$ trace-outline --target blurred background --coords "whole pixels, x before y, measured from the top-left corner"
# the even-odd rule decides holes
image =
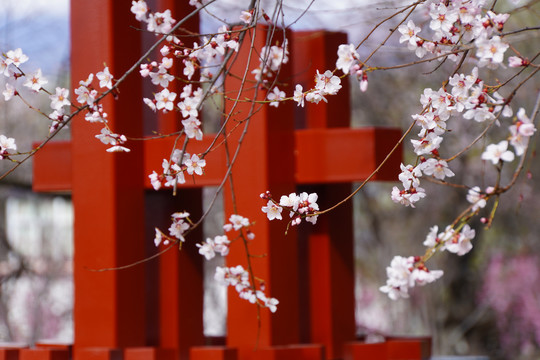
[[[359,335],[375,341],[386,335],[432,335],[435,354],[458,355],[485,355],[493,359],[540,359],[540,200],[535,136],[531,145],[532,155],[515,187],[502,197],[492,227],[488,230],[476,219],[470,224],[476,231],[473,251],[461,258],[448,253],[436,255],[428,266],[432,269],[444,269],[443,279],[425,287],[413,289],[410,300],[391,301],[377,289],[386,281],[385,269],[394,255],[421,255],[425,249],[422,244],[431,226],[446,227],[462,209],[467,208],[466,191],[423,182],[428,196],[413,209],[394,204],[389,196],[394,183],[371,183],[355,197],[357,329]],[[69,194],[34,194],[31,190],[31,167],[30,162],[0,182],[0,342],[72,341],[72,283],[71,270],[73,217]],[[24,68],[31,72],[40,66],[48,82],[47,87],[69,86],[69,0],[3,0],[0,6],[0,50],[4,52],[19,47],[31,58]],[[438,89],[456,64],[435,62],[404,70],[381,71],[370,74],[368,92],[361,93],[355,79],[351,80],[352,120],[355,127],[370,125],[409,127],[411,115],[420,111],[419,97],[425,87]],[[359,43],[376,24],[398,9],[399,1],[316,1],[286,0],[283,6],[284,24],[294,23],[293,29],[325,29],[348,32],[350,43]],[[0,133],[16,138],[19,149],[27,148],[47,134],[49,124],[38,116],[34,118],[24,103],[16,101],[0,102]],[[463,156],[449,164],[456,174],[452,182],[485,188],[493,183],[496,174],[492,168],[478,159],[489,140],[476,145]],[[226,304],[225,292],[212,284],[213,268],[223,260],[217,259],[207,265],[205,308],[205,331],[208,336],[220,336],[225,334]],[[506,31],[540,24],[540,8],[539,1],[497,1],[497,12],[519,8],[505,27]],[[446,138],[440,156],[449,157],[468,144],[483,130],[482,124],[455,119],[448,123],[452,131]],[[211,14],[234,22],[248,1],[220,0],[202,19],[202,32],[211,33],[220,25]],[[371,65],[387,66],[417,60],[394,36],[371,61]],[[522,87],[513,101],[514,113],[521,107],[531,114],[539,88],[537,78]],[[540,37],[538,31],[513,36],[513,46],[530,58],[540,49]],[[361,56],[367,56],[387,35],[388,27],[397,25],[397,20],[375,33],[361,48]],[[224,219],[218,205],[204,227],[210,237],[216,235]],[[511,72],[507,68],[486,74],[482,79],[491,84],[506,80]],[[489,137],[497,142],[505,136],[506,127],[490,130]],[[414,162],[412,147],[406,140],[404,163]],[[48,99],[35,97],[37,107],[48,108]],[[10,165],[0,162],[0,171],[5,172]],[[273,9],[274,1],[266,1],[265,9]],[[487,216],[491,209],[488,205],[481,216]],[[508,90],[502,89],[501,95],[508,96]],[[60,137],[70,138],[67,130]],[[473,67],[465,66],[465,73]]]

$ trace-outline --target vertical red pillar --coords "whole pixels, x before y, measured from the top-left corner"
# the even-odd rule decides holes
[[[354,261],[352,203],[348,202],[328,214],[319,217],[316,227],[303,228],[308,234],[306,248],[308,256],[308,288],[309,298],[305,306],[309,308],[309,340],[314,343],[321,343],[326,346],[328,358],[341,358],[343,354],[343,343],[354,340],[355,330],[354,301]],[[304,91],[314,86],[314,77],[317,70],[322,74],[327,70],[335,69],[338,45],[347,43],[346,33],[335,33],[334,32],[302,32],[294,33],[293,51],[295,83],[303,84]],[[349,85],[347,77],[341,80],[342,87],[337,96],[328,96],[328,103],[311,104],[306,103],[305,112],[297,108],[301,120],[298,125],[306,129],[344,127],[350,127]],[[305,190],[318,193],[320,209],[329,208],[351,193],[351,183],[309,186]],[[337,156],[349,156],[349,154],[340,154]],[[317,162],[315,157],[311,160]]]
[[[190,347],[203,345],[203,272],[202,265],[203,257],[198,254],[198,249],[194,244],[202,240],[202,225],[188,234],[180,252],[177,246],[159,257],[159,294],[160,298],[159,305],[159,347],[176,350],[177,358],[188,359]],[[167,192],[159,194],[161,199],[165,196],[169,197],[158,204],[163,209],[155,209],[168,220],[168,224],[160,229],[166,233],[170,222],[170,215],[174,212],[188,211],[192,219],[197,221],[202,214],[201,189],[183,189],[178,191],[177,197],[173,199],[171,194]],[[165,209],[169,209],[168,214],[164,215]],[[160,250],[164,249],[163,245]]]
[[[149,308],[148,314],[154,319],[155,335],[152,344],[167,349],[173,349],[177,359],[189,359],[189,347],[203,345],[203,257],[199,255],[195,243],[202,241],[202,226],[189,234],[181,251],[176,246],[157,259],[157,280],[148,286],[155,288],[158,299],[154,306]],[[167,234],[171,222],[171,213],[188,211],[192,220],[198,221],[202,213],[202,189],[185,189],[180,185],[175,197],[170,189],[157,192],[149,189],[146,198],[146,210],[148,241],[154,236],[154,226],[159,228]],[[168,134],[182,129],[181,116],[176,110],[167,113],[159,112],[146,119],[145,129],[151,129],[162,134]],[[155,0],[147,2],[153,11],[162,12],[169,8],[173,18],[179,21],[195,9],[186,2],[170,0]],[[198,15],[185,22],[182,28],[197,33],[199,29]],[[175,65],[169,70],[173,75],[182,77],[182,62],[174,57],[171,50],[169,57],[175,59]],[[146,96],[154,96],[150,94],[162,89],[151,84],[150,79],[145,79]],[[173,81],[168,88],[171,92],[181,93],[185,82]],[[144,41],[150,45],[159,38],[153,34],[144,34]],[[189,46],[197,39],[182,38]],[[155,58],[161,59],[160,51],[155,51]],[[162,153],[163,158],[168,158],[169,153]],[[160,246],[159,252],[167,246]],[[178,144],[183,145],[183,137]],[[178,95],[175,102],[180,100]],[[193,85],[195,90],[198,85]]]
[[[229,289],[227,345],[239,348],[239,359],[255,359],[259,355],[253,350],[273,345],[298,343],[299,320],[298,316],[297,241],[294,227],[285,235],[288,214],[283,213],[284,221],[269,221],[260,208],[267,203],[259,198],[260,193],[268,190],[279,200],[279,196],[295,191],[294,182],[294,133],[293,106],[292,102],[281,103],[278,109],[266,105],[238,102],[231,111],[233,105],[231,101],[226,103],[226,113],[231,112],[228,131],[238,126],[228,139],[229,150],[231,158],[239,145],[241,147],[239,156],[233,167],[234,198],[231,199],[230,184],[226,184],[225,205],[225,218],[236,212],[254,222],[253,231],[257,237],[249,244],[250,253],[256,256],[251,259],[255,275],[266,281],[266,293],[280,301],[277,312],[272,315],[268,309],[262,309],[259,323],[256,306],[240,298],[234,289]],[[254,75],[250,72],[260,65],[258,54],[267,41],[268,31],[258,26],[247,35],[231,73],[235,75],[226,79],[225,90],[229,97],[252,98],[264,99],[266,90],[254,89]],[[237,241],[232,246],[230,254],[227,258],[227,266],[246,265],[246,256],[241,242]],[[268,44],[283,43],[282,30],[275,30],[275,37]],[[289,64],[285,64],[281,71],[280,78],[287,79],[290,75]],[[248,66],[246,83],[241,84],[241,79],[246,70]],[[237,142],[245,129],[248,133],[242,142]],[[292,88],[284,88],[279,88],[292,95]],[[249,49],[253,40],[256,51]],[[238,92],[243,86],[243,92]]]
[[[130,153],[109,153],[105,151],[107,147],[94,137],[102,130],[100,124],[88,124],[80,114],[72,123],[72,191],[75,218],[74,235],[75,247],[74,264],[75,298],[74,311],[75,333],[75,350],[91,347],[113,348],[131,346],[141,346],[145,344],[144,278],[144,264],[126,270],[97,272],[93,270],[125,265],[144,258],[144,236],[143,159],[142,144],[129,141]],[[105,0],[71,2],[71,34],[72,88],[77,88],[79,80],[86,79],[89,73],[101,72],[106,64],[112,74],[118,76],[124,73],[140,56],[139,40],[132,40],[137,33],[132,27],[138,25],[129,12],[131,1]],[[122,86],[116,102],[111,95],[101,102],[109,117],[109,126],[112,131],[132,137],[142,137],[142,120],[140,107],[134,104],[140,104],[140,77],[133,73]]]

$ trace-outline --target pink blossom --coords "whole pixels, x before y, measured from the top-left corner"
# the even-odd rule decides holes
[[[97,73],[96,76],[98,78],[99,82],[99,86],[102,88],[107,88],[111,89],[112,87],[112,82],[113,78],[110,72],[108,67],[105,67],[103,71]]]
[[[501,161],[510,162],[514,160],[514,155],[511,151],[507,150],[508,146],[508,141],[504,140],[496,144],[491,144],[487,146],[486,150],[482,153],[481,157],[483,160],[487,160],[491,161],[495,165]]]
[[[275,219],[282,220],[281,211],[282,213],[283,208],[274,203],[273,201],[269,200],[266,206],[261,207],[262,212],[266,213],[269,220],[273,220]]]
[[[41,86],[48,83],[48,82],[42,75],[41,69],[39,69],[35,72],[29,77],[27,79],[23,85],[30,88],[32,91],[37,92],[43,87]]]

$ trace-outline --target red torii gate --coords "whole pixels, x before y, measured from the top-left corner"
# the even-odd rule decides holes
[[[78,119],[72,123],[72,142],[51,143],[35,156],[34,187],[36,191],[71,190],[75,214],[75,251],[74,268],[75,290],[75,339],[72,356],[77,360],[108,360],[122,357],[127,360],[174,359],[334,359],[338,358],[419,359],[425,355],[425,341],[396,340],[378,344],[355,343],[352,207],[349,203],[320,218],[316,226],[284,235],[285,223],[269,222],[261,211],[260,193],[268,189],[276,196],[296,191],[296,186],[306,186],[320,195],[319,205],[324,208],[344,198],[351,190],[351,182],[365,179],[377,166],[400,137],[400,130],[375,128],[350,129],[348,82],[344,81],[340,94],[328,103],[297,108],[292,102],[281,104],[278,109],[266,106],[254,115],[240,155],[233,169],[237,208],[255,223],[256,238],[250,246],[253,253],[267,255],[254,263],[255,274],[266,280],[267,293],[281,301],[275,315],[264,309],[259,330],[255,306],[237,297],[236,293],[229,295],[226,346],[206,347],[202,326],[202,258],[192,245],[202,239],[201,231],[191,233],[187,244],[181,252],[169,251],[157,260],[124,270],[99,272],[91,270],[122,266],[144,258],[152,253],[153,226],[166,228],[171,212],[186,210],[196,219],[202,212],[201,187],[220,184],[226,172],[223,148],[208,153],[206,173],[193,184],[184,184],[175,199],[169,193],[152,191],[147,174],[160,167],[162,159],[171,151],[173,140],[167,139],[130,143],[131,154],[108,154],[94,136],[99,129]],[[98,0],[91,2],[71,1],[73,88],[90,73],[102,69],[104,61],[114,74],[122,74],[137,60],[141,53],[141,41],[131,26],[138,26],[128,12],[129,1]],[[334,69],[337,45],[348,42],[344,34],[324,32],[299,32],[290,35],[292,66],[283,67],[282,76],[294,75],[294,82],[311,88],[315,70]],[[103,100],[113,131],[143,138],[145,125],[141,97],[143,86],[140,78],[135,74],[122,86],[119,101]],[[68,350],[47,345],[34,349],[0,350],[0,360],[67,360]],[[395,180],[402,155],[398,151],[373,179]],[[173,113],[158,115],[157,128],[160,132],[175,131],[178,122]],[[178,20],[192,9],[171,0],[161,0],[158,8],[170,8]],[[200,142],[190,142],[190,153],[204,152],[213,137],[210,133]],[[227,259],[229,265],[244,264],[245,254],[233,247]],[[238,74],[247,64],[245,45],[236,64]],[[233,212],[230,197],[225,194],[225,213],[227,217]],[[258,34],[254,46],[259,49],[264,45],[266,36]],[[238,80],[228,79],[225,87],[236,89]],[[235,131],[228,140],[233,144],[240,134]],[[237,111],[248,111],[246,105],[240,103]],[[240,97],[253,97],[249,90]],[[193,21],[189,26],[195,30],[199,26]],[[254,68],[259,59],[253,59],[250,68]],[[301,129],[295,129],[295,119]]]

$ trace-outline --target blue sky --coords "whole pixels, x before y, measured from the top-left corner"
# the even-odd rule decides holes
[[[9,50],[20,47],[31,58],[25,66],[25,70],[32,71],[40,67],[47,78],[53,78],[59,75],[66,69],[69,62],[69,0],[1,0],[0,9],[0,50],[4,53]]]

